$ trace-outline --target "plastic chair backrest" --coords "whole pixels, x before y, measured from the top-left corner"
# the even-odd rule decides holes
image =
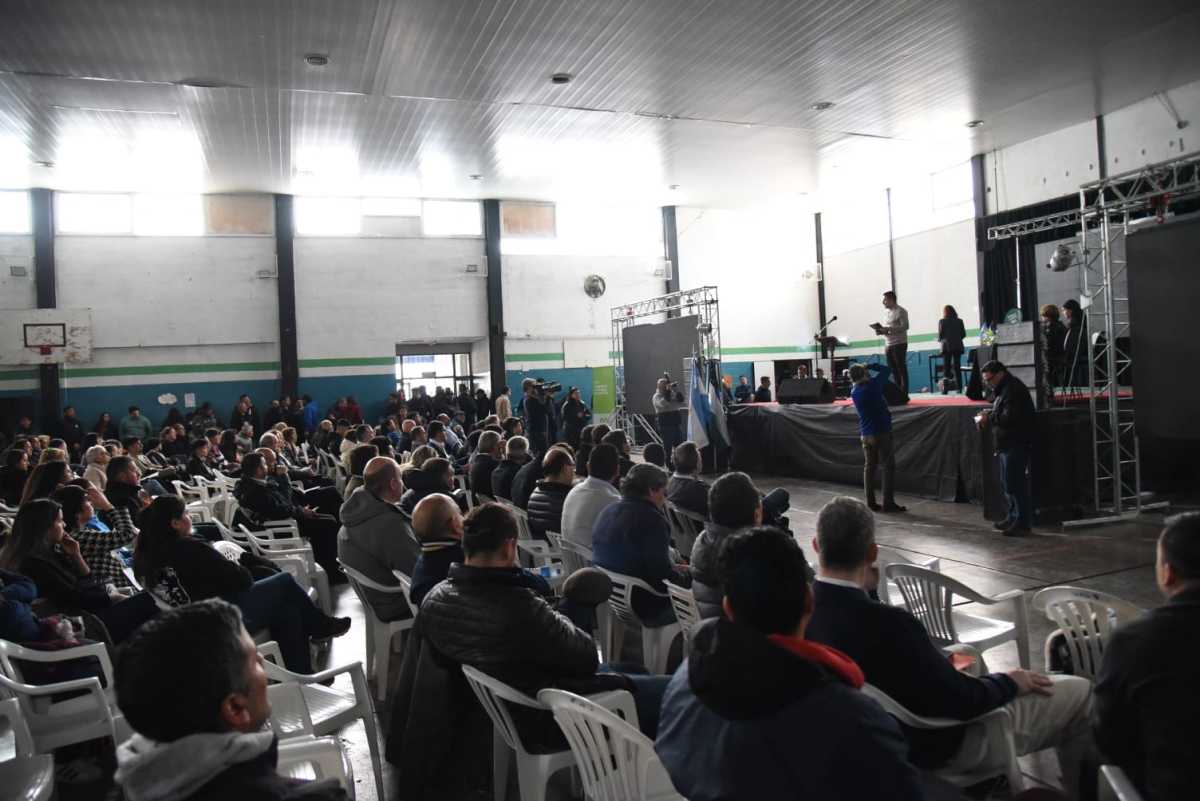
[[[493,723],[496,731],[508,746],[520,754],[527,753],[515,724],[504,702],[512,703],[535,709],[546,709],[545,705],[469,665],[463,665],[462,670],[469,684]]]
[[[399,583],[403,594],[407,600],[414,619],[415,619],[419,610],[418,606],[414,605],[411,599],[411,577],[397,570],[391,571]]]
[[[0,719],[7,720],[15,738],[15,756],[19,758],[32,756],[35,752],[34,742],[26,721],[21,711],[19,701],[15,698],[8,698],[0,701]]]
[[[1075,675],[1092,679],[1098,672],[1106,645],[1112,637],[1114,629],[1140,616],[1143,610],[1115,596],[1078,587],[1062,586],[1043,589],[1034,595],[1032,601],[1034,608],[1044,611],[1046,615],[1063,633],[1065,642],[1070,652]]]
[[[647,778],[650,766],[658,761],[652,742],[636,728],[613,713],[585,698],[562,690],[546,689],[539,693],[538,699],[549,706],[573,753],[583,781],[586,797],[592,801],[642,801],[647,795]]]
[[[1143,797],[1121,767],[1114,765],[1102,765],[1100,769],[1100,778],[1098,790],[1098,801],[1143,801]]]
[[[566,540],[561,534],[554,532],[547,532],[547,537],[552,545],[561,555],[564,566],[564,575],[569,575],[585,567],[590,566],[590,560],[584,558],[579,552],[574,544]]]
[[[601,568],[609,577],[612,581],[612,589],[610,594],[609,601],[613,614],[625,624],[638,628],[642,626],[641,620],[634,611],[632,607],[632,601],[633,589],[636,587],[658,597],[667,597],[666,595],[655,590],[642,580]]]
[[[894,581],[903,596],[906,609],[923,624],[929,637],[936,643],[944,645],[957,642],[957,635],[952,617],[953,589],[947,585],[942,574],[912,565],[892,564],[885,568],[885,578]]]
[[[664,582],[676,617],[680,624],[685,640],[689,638],[692,628],[701,622],[701,615],[692,589],[678,586],[670,582]]]
[[[307,702],[300,684],[293,682],[284,682],[267,686],[267,691],[271,709],[269,724],[280,740],[305,735],[314,736],[314,728]]]

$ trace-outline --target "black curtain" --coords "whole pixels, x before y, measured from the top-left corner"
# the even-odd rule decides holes
[[[986,216],[978,220],[977,242],[983,254],[983,285],[980,298],[980,308],[984,323],[993,326],[1002,322],[1007,311],[1017,306],[1017,246],[1014,239],[987,240],[988,228],[1079,208],[1078,195],[1069,195],[1052,200]],[[1052,229],[1020,237],[1021,303],[1022,319],[1028,321],[1037,319],[1036,297],[1037,266],[1034,262],[1035,244],[1052,241],[1077,233],[1077,225]]]

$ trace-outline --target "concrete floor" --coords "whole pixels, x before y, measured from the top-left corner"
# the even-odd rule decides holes
[[[1037,530],[1033,538],[1005,538],[993,530],[977,505],[949,503],[902,495],[897,500],[909,509],[905,515],[877,515],[877,542],[917,556],[936,556],[941,559],[942,571],[990,597],[1015,588],[1026,590],[1026,599],[1040,588],[1056,585],[1070,585],[1108,592],[1146,609],[1162,603],[1154,584],[1155,541],[1161,526],[1161,516],[1148,516],[1146,520],[1064,532],[1056,527]],[[761,489],[783,486],[791,493],[790,521],[795,535],[811,561],[815,558],[810,542],[815,533],[816,514],[829,499],[840,494],[856,494],[854,487],[770,476],[754,476]],[[361,605],[347,586],[338,593],[337,614],[354,617],[352,632],[332,643],[328,665],[365,660],[365,638]],[[362,724],[354,724],[340,734],[353,763],[358,801],[375,801],[376,796]],[[1032,668],[1044,669],[1042,645],[1051,629],[1049,621],[1031,611],[1029,617]],[[1058,765],[1050,752],[1021,760],[1024,769],[1032,778],[1054,785]],[[1019,666],[1015,643],[1007,643],[985,653],[989,671],[1005,671]],[[1011,612],[970,604],[962,608],[995,617],[1011,619]],[[554,782],[549,797],[553,799],[570,797],[566,782]],[[391,769],[384,760],[384,783],[390,799],[394,791]],[[381,733],[386,732],[386,703],[377,707]],[[340,676],[335,686],[349,688],[349,679]],[[510,798],[517,798],[515,787],[510,787]],[[399,660],[393,659],[393,676]]]

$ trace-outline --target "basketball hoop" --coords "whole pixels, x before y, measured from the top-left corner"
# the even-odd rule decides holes
[[[39,351],[41,355],[52,355],[52,347],[47,345],[39,346]]]

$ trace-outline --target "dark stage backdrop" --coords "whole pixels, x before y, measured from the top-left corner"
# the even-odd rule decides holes
[[[622,340],[626,405],[635,414],[652,415],[656,413],[651,400],[656,391],[656,383],[664,372],[670,372],[673,381],[678,381],[681,393],[685,390],[689,377],[683,374],[683,360],[692,357],[698,345],[697,325],[700,318],[694,315],[671,319],[661,323],[628,326],[624,328]]]
[[[1200,365],[1196,363],[1197,303],[1200,299],[1200,219],[1193,218],[1140,230],[1127,236],[1128,275],[1136,382],[1135,414],[1138,436],[1200,440]]]

